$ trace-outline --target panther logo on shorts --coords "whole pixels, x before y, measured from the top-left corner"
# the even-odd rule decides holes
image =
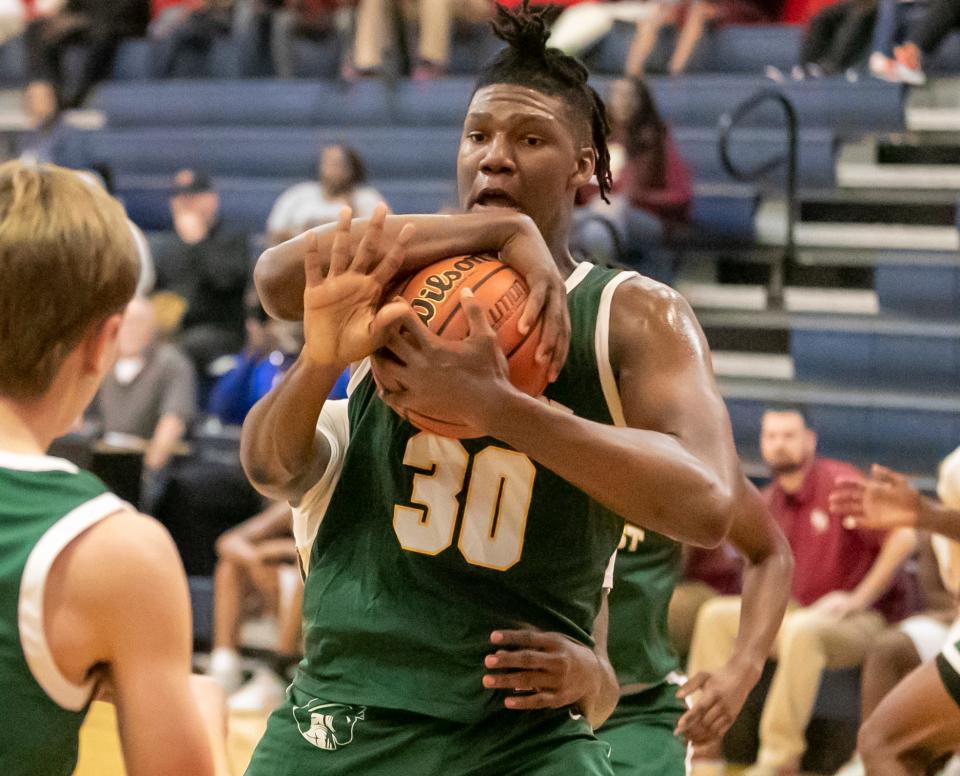
[[[366,707],[354,707],[342,704],[329,703],[316,699],[303,706],[293,706],[293,715],[302,736],[310,743],[320,749],[332,751],[352,743],[354,738],[354,728],[357,722],[365,718]]]

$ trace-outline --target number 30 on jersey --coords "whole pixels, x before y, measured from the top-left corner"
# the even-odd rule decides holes
[[[466,495],[458,542],[459,551],[470,564],[505,572],[520,560],[536,471],[534,464],[524,454],[490,445],[474,456],[472,469],[467,477],[470,455],[459,441],[424,432],[413,436],[407,444],[403,461],[405,465],[425,471],[414,475],[410,506],[395,505],[393,522],[394,530],[403,549],[427,555],[438,555],[453,543],[459,508],[458,495],[466,488]]]

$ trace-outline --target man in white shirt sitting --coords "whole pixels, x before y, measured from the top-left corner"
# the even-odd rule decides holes
[[[362,160],[356,152],[344,145],[333,145],[322,148],[318,168],[319,180],[294,185],[283,193],[275,203],[268,218],[267,229],[271,245],[275,245],[316,226],[335,221],[344,205],[350,207],[356,217],[364,218],[371,216],[375,207],[384,198],[372,186],[366,185],[366,173]]]

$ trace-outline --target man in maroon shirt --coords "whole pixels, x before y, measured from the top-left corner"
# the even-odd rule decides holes
[[[765,501],[789,540],[796,564],[792,588],[793,604],[784,621],[775,647],[778,666],[761,716],[759,757],[749,776],[797,774],[806,745],[805,736],[823,670],[860,665],[871,641],[882,632],[887,622],[904,616],[909,602],[900,567],[916,546],[915,533],[903,528],[888,534],[844,526],[843,516],[829,511],[829,496],[836,478],[860,475],[854,467],[838,461],[816,457],[816,433],[808,427],[802,408],[766,411],[761,430],[761,453],[774,478],[764,492]],[[741,599],[723,596],[706,603],[700,611],[691,648],[689,671],[713,670],[727,661],[736,637]],[[708,766],[698,751],[700,767]],[[711,770],[722,771],[717,763]]]

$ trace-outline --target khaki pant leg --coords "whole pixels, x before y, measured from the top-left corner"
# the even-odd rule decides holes
[[[693,633],[688,663],[688,672],[691,677],[701,671],[714,671],[726,664],[732,654],[739,627],[741,600],[739,596],[721,596],[709,600],[700,607]]]
[[[392,25],[386,0],[359,0],[357,8],[353,63],[354,67],[360,70],[376,69],[382,66],[384,51],[387,45]]]
[[[757,760],[762,765],[776,767],[793,764],[801,758],[806,748],[805,732],[815,703],[823,670],[856,666],[861,663],[871,642],[886,627],[883,618],[874,611],[859,613],[837,621],[811,608],[797,610],[787,615],[779,636],[778,665],[765,703],[760,725],[760,752]]]
[[[419,25],[420,29],[419,48],[419,56],[423,60],[442,65],[446,65],[449,61],[453,15],[455,9],[454,0],[420,0],[419,9]]]
[[[717,592],[707,584],[697,581],[680,582],[675,589],[669,605],[668,616],[668,631],[670,640],[674,648],[681,657],[685,658],[690,650],[698,612],[704,603],[717,596]]]

